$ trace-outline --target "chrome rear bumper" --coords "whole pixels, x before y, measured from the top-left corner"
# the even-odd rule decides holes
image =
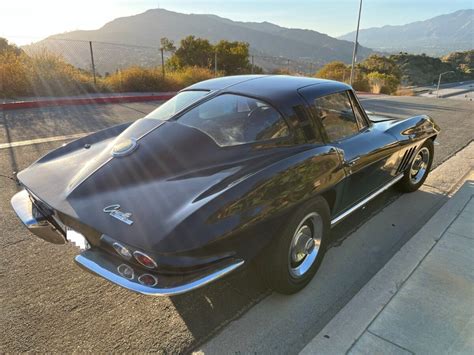
[[[130,264],[116,256],[112,256],[96,247],[84,251],[75,258],[76,263],[86,270],[126,289],[146,295],[161,296],[169,296],[176,295],[191,291],[219,279],[243,265],[244,261],[240,259],[227,259],[205,269],[191,274],[174,275],[162,274],[143,270]],[[57,244],[63,244],[67,242],[65,235],[53,225],[44,214],[37,207],[26,190],[22,190],[11,198],[11,204],[18,217],[33,234],[46,241]],[[139,278],[149,273],[156,279],[156,285],[148,286],[139,282]],[[124,267],[131,272],[125,275],[122,271]],[[84,237],[88,248],[88,243]]]
[[[212,268],[190,275],[167,275],[152,273],[148,271],[144,271],[126,263],[99,250],[90,249],[83,252],[75,258],[76,263],[83,268],[113,283],[130,290],[141,294],[155,296],[172,296],[188,292],[203,286],[216,280],[233,271],[245,263],[243,260],[227,260]],[[158,280],[155,286],[149,286],[139,283],[138,278],[144,274],[151,274]],[[126,267],[133,272],[127,273],[126,277],[121,274],[121,267]]]
[[[35,205],[32,201],[29,194],[26,190],[22,190],[13,196],[11,200],[11,204],[18,217],[29,230],[31,232],[43,240],[56,244],[63,244],[67,242],[64,236],[54,225],[50,223],[46,217]]]

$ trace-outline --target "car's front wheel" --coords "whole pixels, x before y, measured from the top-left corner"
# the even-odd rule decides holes
[[[418,150],[416,154],[408,168],[405,172],[403,177],[398,184],[399,189],[404,192],[413,192],[419,189],[426,179],[430,171],[433,159],[434,147],[433,140],[429,139],[428,138]]]
[[[314,276],[322,261],[324,254],[330,226],[330,214],[328,205],[322,197],[317,197],[312,201],[308,202],[301,206],[292,216],[279,236],[274,241],[266,251],[266,253],[259,266],[262,276],[269,287],[278,292],[286,294],[296,293],[307,285]]]

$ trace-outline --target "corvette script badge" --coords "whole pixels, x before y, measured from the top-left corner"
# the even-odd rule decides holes
[[[126,213],[119,210],[121,205],[117,204],[113,204],[113,205],[108,206],[103,209],[103,212],[108,214],[113,217],[128,225],[133,225],[133,221],[129,218],[133,215],[130,213]]]

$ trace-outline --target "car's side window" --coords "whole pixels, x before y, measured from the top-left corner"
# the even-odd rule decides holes
[[[323,126],[330,141],[337,141],[357,133],[359,129],[356,118],[352,109],[352,106],[347,92],[341,92],[316,98],[314,101],[314,106],[317,115]]]

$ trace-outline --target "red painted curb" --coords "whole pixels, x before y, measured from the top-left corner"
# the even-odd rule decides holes
[[[379,96],[382,95],[378,93],[364,92],[360,91],[356,91],[356,94],[359,95],[366,95]]]
[[[0,109],[7,110],[31,108],[47,107],[52,106],[78,105],[97,104],[121,103],[128,102],[135,102],[152,101],[167,100],[173,97],[175,93],[170,94],[156,95],[130,96],[120,96],[102,97],[80,98],[58,99],[35,101],[23,101],[7,103],[0,103]]]

